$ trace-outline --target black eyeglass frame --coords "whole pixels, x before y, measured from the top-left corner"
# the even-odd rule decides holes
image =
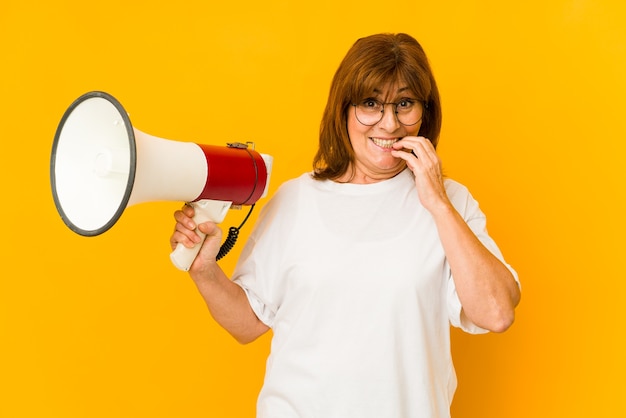
[[[355,110],[355,116],[358,121],[363,125],[368,126],[374,126],[378,124],[384,117],[385,105],[394,105],[394,113],[399,123],[404,126],[413,126],[420,122],[423,119],[424,113],[428,108],[428,103],[417,101],[422,104],[422,114],[419,119],[415,122],[411,124],[406,124],[399,120],[397,109],[398,105],[408,99],[404,99],[398,102],[381,102],[371,99],[382,105],[382,109],[380,112],[380,118],[376,122],[372,124],[368,124],[361,121],[358,116],[357,107],[359,104],[355,103],[351,103],[351,105]]]

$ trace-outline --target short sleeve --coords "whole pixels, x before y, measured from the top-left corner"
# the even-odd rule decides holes
[[[457,210],[483,245],[507,267],[512,274],[519,287],[520,284],[517,272],[510,265],[506,263],[500,250],[493,239],[489,236],[486,226],[486,217],[479,207],[478,202],[474,199],[466,188],[460,184],[451,180],[446,180],[446,188],[449,197]],[[447,304],[450,323],[468,333],[477,334],[487,333],[489,331],[474,324],[463,314],[461,302],[458,296],[453,278],[450,272],[448,280],[447,293]]]

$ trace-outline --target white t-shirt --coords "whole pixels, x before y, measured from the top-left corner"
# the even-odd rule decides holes
[[[306,174],[285,183],[263,209],[236,267],[233,280],[244,289],[257,316],[274,331],[264,384],[258,399],[257,414],[258,418],[440,418],[449,417],[449,409],[456,386],[456,377],[451,358],[449,328],[450,324],[474,333],[486,332],[470,323],[461,323],[461,307],[433,218],[420,203],[411,172],[407,169],[394,178],[369,185],[347,184],[314,180]],[[451,180],[445,180],[445,186],[452,203],[486,247],[502,259],[501,253],[486,232],[484,215],[465,187]]]

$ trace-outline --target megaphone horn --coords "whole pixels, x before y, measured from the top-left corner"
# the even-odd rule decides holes
[[[220,146],[174,141],[149,135],[134,128],[122,105],[109,93],[94,91],[82,95],[71,104],[63,116],[54,137],[50,166],[52,193],[57,210],[66,225],[73,231],[82,236],[94,236],[104,233],[118,221],[127,206],[150,201],[188,201],[196,210],[196,224],[209,220],[220,223],[232,205],[254,205],[256,201],[267,194],[273,158],[265,154],[260,154],[246,144],[237,143]],[[171,255],[172,261],[180,270],[188,270],[201,245],[187,250],[181,243]]]

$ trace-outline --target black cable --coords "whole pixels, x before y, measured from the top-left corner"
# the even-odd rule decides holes
[[[225,242],[221,246],[216,259],[218,261],[222,258],[233,248],[236,243],[240,230],[246,222],[251,214],[255,204],[252,204],[246,217],[238,228],[230,227]],[[238,143],[230,143],[226,145],[231,148],[236,148],[245,149],[252,161],[255,173],[255,180],[254,185],[249,196],[244,200],[242,204],[245,204],[253,195],[258,183],[258,168],[254,157],[246,144]]]
[[[248,213],[243,221],[238,228],[234,227],[229,227],[228,235],[225,241],[221,246],[216,259],[218,261],[222,258],[233,248],[236,243],[239,233],[239,231],[244,225],[250,216],[255,205],[256,204],[252,204]]]

